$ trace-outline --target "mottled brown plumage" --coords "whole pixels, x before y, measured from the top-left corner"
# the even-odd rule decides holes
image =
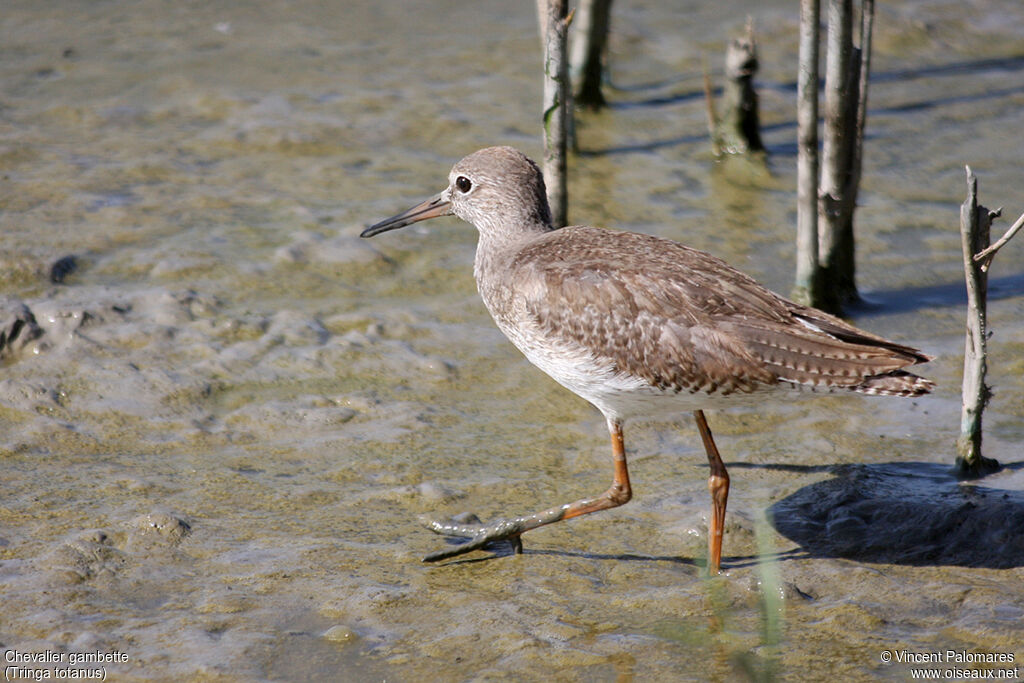
[[[622,443],[622,422],[631,417],[670,417],[686,410],[694,410],[712,470],[713,515],[709,525],[709,569],[717,572],[729,479],[701,411],[706,407],[721,407],[769,394],[805,389],[914,397],[929,392],[933,384],[902,369],[930,359],[919,351],[862,331],[832,316],[779,297],[714,256],[655,236],[580,226],[552,230],[541,171],[534,163],[513,148],[495,147],[473,153],[453,166],[446,190],[405,212],[368,228],[362,236],[370,236],[424,219],[453,213],[477,226],[479,235],[474,271],[481,297],[498,326],[531,362],[600,409],[608,421],[616,466],[613,484],[604,494],[525,517],[478,526],[432,523],[431,528],[442,533],[473,536],[469,543],[427,557],[432,560],[463,553],[500,538],[517,539],[526,529],[622,504],[631,496]]]
[[[711,255],[658,237],[586,227],[570,227],[540,236],[519,249],[507,261],[507,282],[491,307],[499,317],[516,297],[522,297],[545,337],[578,344],[613,362],[616,371],[635,376],[664,391],[716,394],[750,393],[784,384],[905,396],[925,393],[931,384],[906,373],[892,373],[905,366],[928,360],[922,353],[859,330],[822,312],[783,299]]]

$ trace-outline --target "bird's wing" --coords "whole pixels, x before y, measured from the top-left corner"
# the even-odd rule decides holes
[[[779,382],[858,388],[867,378],[888,373],[928,358],[914,350],[866,333],[822,312],[785,300],[715,257],[668,240],[645,235],[588,228],[565,228],[529,245],[514,258],[514,285],[522,294],[525,311],[546,336],[583,347],[598,357],[612,362],[618,371],[639,377],[662,389],[731,393],[746,392]],[[622,253],[631,254],[628,263],[619,259]]]

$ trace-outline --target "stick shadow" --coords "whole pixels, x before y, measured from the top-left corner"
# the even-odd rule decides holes
[[[901,69],[871,73],[871,85],[906,82],[924,78],[939,78],[968,75],[989,76],[995,78],[1024,71],[1024,54],[995,58],[958,61],[914,69]],[[975,102],[981,99],[1001,99],[1017,95],[1023,90],[1019,87],[1008,87],[967,94],[945,92],[942,96],[929,99],[872,107],[868,116],[908,113],[953,105],[966,101]],[[688,87],[683,91],[652,95],[624,101],[610,102],[609,107],[615,110],[655,108],[705,100],[703,87]],[[598,156],[640,153],[687,144],[695,144],[707,139],[706,133],[650,141],[628,143],[603,149],[580,150],[580,156]],[[698,80],[692,76],[631,86],[615,86],[615,91],[639,93],[661,90]],[[758,91],[776,91],[788,96],[797,92],[797,82],[771,82],[757,81]],[[798,153],[795,140],[766,145],[770,156],[794,156]],[[761,133],[765,134],[796,129],[797,125],[794,119],[762,126]],[[714,91],[719,96],[720,88]]]
[[[962,279],[958,282],[887,290],[873,290],[862,294],[861,301],[848,305],[848,313],[855,315],[859,313],[876,314],[893,314],[910,312],[925,308],[948,307],[963,307],[967,302],[966,286]],[[1020,273],[990,277],[987,297],[989,301],[1013,298],[1024,294],[1024,272]]]

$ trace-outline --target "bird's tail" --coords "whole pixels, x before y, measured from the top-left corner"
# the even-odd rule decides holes
[[[929,394],[935,385],[932,381],[902,370],[897,370],[886,373],[867,377],[861,383],[847,388],[860,393],[871,395],[912,397]]]

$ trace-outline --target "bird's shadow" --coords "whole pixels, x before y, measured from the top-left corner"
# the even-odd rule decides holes
[[[771,554],[723,557],[723,568],[743,568],[761,563],[820,558],[839,558],[862,562],[914,566],[954,566],[1002,569],[1024,566],[1024,491],[998,489],[979,485],[980,480],[964,481],[951,466],[933,463],[905,462],[876,464],[812,465],[729,463],[731,469],[773,469],[806,473],[827,471],[835,476],[804,487],[768,508],[767,517],[776,531],[799,547]],[[677,556],[628,553],[601,553],[560,549],[525,548],[524,554],[579,558],[596,561],[657,562],[703,570],[705,560]],[[514,554],[512,544],[498,541],[486,548],[488,555],[460,557],[447,562],[451,565],[484,562]],[[1024,461],[1002,466],[1004,470],[1024,469]]]
[[[916,566],[956,566],[1000,569],[1024,566],[1024,491],[993,488],[960,479],[952,466],[929,463],[897,463],[840,465],[829,468],[835,476],[804,487],[768,508],[768,517],[774,528],[813,558],[841,558],[864,562]],[[1006,471],[1024,468],[1024,461],[1003,466]]]
[[[658,563],[689,568],[695,576],[706,570],[706,558],[683,557],[678,555],[667,555],[628,553],[601,553],[579,550],[540,548],[525,546],[522,555],[582,559],[590,561]],[[723,570],[748,567],[767,562],[777,562],[808,558],[808,554],[799,547],[774,553],[738,556],[723,556],[722,561]],[[486,556],[469,556],[452,558],[444,564],[451,565],[474,564],[509,557],[515,554],[511,542],[499,541],[485,547]],[[457,539],[449,539],[452,544],[459,543]]]

